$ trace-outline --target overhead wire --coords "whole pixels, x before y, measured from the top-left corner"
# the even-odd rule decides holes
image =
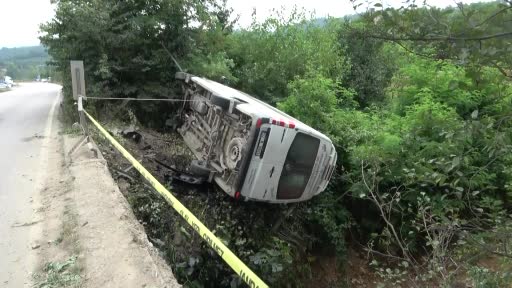
[[[177,102],[204,102],[208,101],[206,99],[202,100],[200,99],[196,100],[188,99],[179,99],[159,98],[133,98],[113,97],[91,97],[87,96],[89,97],[84,97],[84,100],[92,99],[99,100],[117,100],[138,101],[156,101]]]

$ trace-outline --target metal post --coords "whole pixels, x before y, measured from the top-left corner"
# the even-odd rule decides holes
[[[89,136],[88,129],[85,117],[83,110],[83,96],[79,95],[78,100],[78,109],[80,125],[81,126],[84,133],[84,136],[88,138]],[[88,139],[87,142],[89,141]]]
[[[82,130],[84,134],[84,137],[79,141],[75,144],[69,152],[68,155],[71,155],[81,147],[82,145],[87,144],[89,149],[93,150],[92,144],[90,142],[89,136],[88,129],[84,112],[83,105],[83,101],[84,97],[80,95],[78,95],[77,104],[78,108],[79,120],[79,125]]]
[[[74,146],[69,153],[69,155],[73,154],[77,150],[86,143],[89,149],[97,154],[90,142],[89,130],[88,130],[86,117],[84,113],[83,100],[87,100],[86,95],[85,87],[84,70],[83,61],[78,61],[74,60],[70,61],[71,71],[73,97],[77,102],[79,118],[79,124],[84,134],[84,138],[83,138],[76,144]]]
[[[86,144],[89,150],[93,152],[95,157],[98,158],[98,151],[95,150],[91,142],[90,141],[90,137],[83,107],[83,100],[88,98],[81,96],[83,95],[78,95],[77,103],[79,116],[79,124],[82,129],[84,136],[81,140],[76,143],[69,152],[68,155],[71,155],[76,151],[82,146]]]

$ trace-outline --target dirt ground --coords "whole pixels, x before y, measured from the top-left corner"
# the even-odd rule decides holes
[[[81,139],[77,136],[52,135],[48,141],[49,151],[47,169],[48,177],[43,185],[40,194],[35,201],[38,205],[34,223],[29,223],[32,227],[35,272],[33,276],[34,287],[179,287],[170,269],[149,241],[142,227],[135,218],[128,204],[113,180],[101,154],[91,152],[87,146],[83,146],[70,156],[66,153]]]

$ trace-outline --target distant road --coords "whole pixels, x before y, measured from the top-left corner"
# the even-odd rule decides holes
[[[61,86],[47,83],[31,83],[22,85],[8,92],[0,93],[0,287],[30,287],[31,270],[29,257],[32,247],[30,236],[31,222],[33,218],[33,210],[32,199],[40,188],[37,184],[41,159],[42,144],[49,112],[59,93]]]

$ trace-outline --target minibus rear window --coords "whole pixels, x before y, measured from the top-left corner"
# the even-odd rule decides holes
[[[301,197],[308,182],[312,172],[316,159],[319,147],[320,141],[319,139],[299,132],[296,135],[288,152],[279,181],[277,195],[277,199],[296,199]]]

